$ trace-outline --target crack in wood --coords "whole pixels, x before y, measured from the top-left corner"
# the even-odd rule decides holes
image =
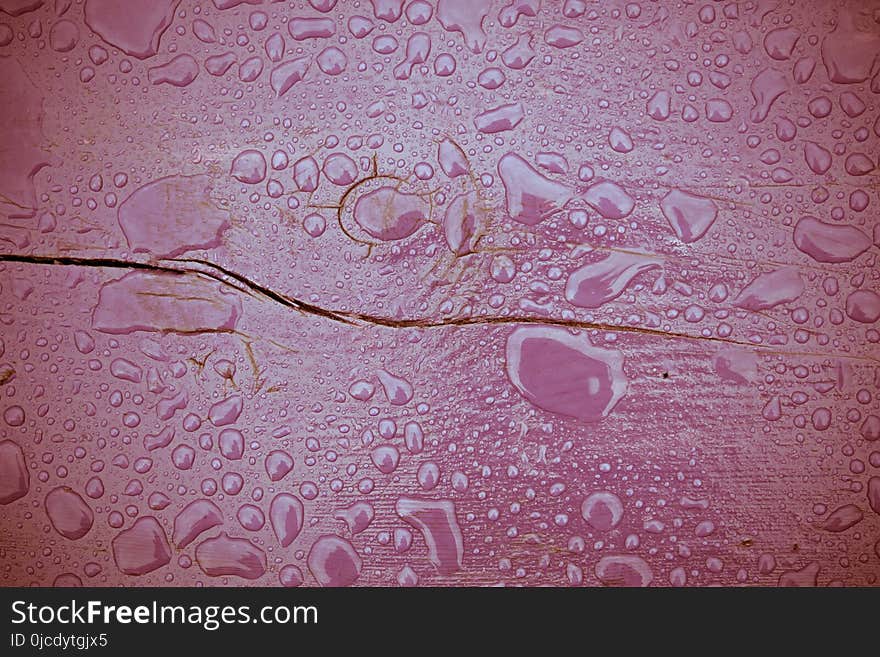
[[[267,299],[286,308],[351,326],[369,325],[397,329],[426,329],[488,325],[524,324],[554,326],[576,329],[638,334],[656,337],[679,339],[739,346],[751,349],[774,351],[771,347],[750,342],[714,336],[707,336],[648,328],[560,318],[528,316],[472,316],[443,319],[419,318],[400,319],[360,312],[327,309],[278,292],[232,270],[204,259],[167,259],[155,262],[108,258],[90,258],[71,256],[0,254],[0,262],[56,266],[71,266],[143,271],[176,275],[194,275],[208,278],[249,296]],[[839,354],[838,357],[872,361],[877,359]]]

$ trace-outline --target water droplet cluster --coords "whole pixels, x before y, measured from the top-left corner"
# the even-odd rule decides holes
[[[592,585],[876,585],[880,572],[880,186],[880,5],[875,0],[586,2],[579,0],[0,0],[0,530],[0,585]]]

